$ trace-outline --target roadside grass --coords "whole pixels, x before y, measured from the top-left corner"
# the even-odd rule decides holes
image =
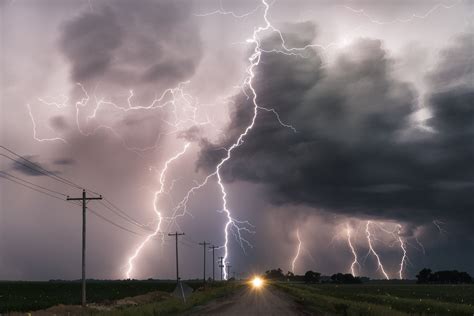
[[[474,315],[473,296],[474,286],[454,285],[441,286],[437,285],[420,286],[415,284],[411,285],[314,285],[275,283],[274,285],[290,295],[297,301],[313,312],[324,312],[329,315],[432,315]]]
[[[81,294],[81,282],[73,281],[28,282],[18,281],[2,281],[0,284],[0,313],[33,311],[48,308],[59,304],[70,305],[76,305],[80,304]],[[89,303],[101,303],[143,294],[155,291],[160,291],[169,293],[173,291],[176,283],[172,281],[146,280],[101,281],[95,280],[90,280],[87,284],[87,299]],[[187,282],[191,287],[196,288],[201,286],[202,282]]]
[[[93,315],[113,315],[122,316],[141,315],[145,316],[152,315],[174,315],[189,312],[194,308],[200,305],[202,305],[212,300],[228,296],[234,293],[243,286],[242,283],[218,283],[209,285],[205,291],[195,291],[187,300],[184,304],[182,300],[172,297],[170,297],[164,300],[147,304],[131,307],[120,308],[105,312],[93,313]]]

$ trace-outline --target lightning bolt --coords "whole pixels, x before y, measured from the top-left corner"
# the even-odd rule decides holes
[[[407,257],[407,252],[405,243],[401,236],[401,232],[402,226],[400,225],[398,225],[398,233],[397,231],[398,239],[399,243],[403,253],[402,258],[400,263],[399,276],[400,279],[403,279],[403,271],[406,263]]]
[[[374,249],[371,238],[372,235],[370,231],[370,227],[371,221],[367,221],[366,226],[366,230],[365,230],[367,238],[370,253],[372,253],[376,258],[378,266],[378,270],[380,269],[382,273],[387,280],[389,280],[389,277],[387,273],[386,273],[382,263],[381,262],[380,258],[376,251]]]
[[[436,219],[432,221],[433,225],[435,225],[438,230],[440,234],[445,234],[448,232],[440,225],[444,225],[445,223],[439,220]]]
[[[180,82],[176,87],[164,90],[161,95],[156,97],[147,105],[134,105],[132,101],[134,97],[134,92],[131,88],[124,107],[104,98],[99,98],[94,94],[91,96],[82,83],[76,83],[83,95],[83,96],[72,104],[67,96],[37,98],[39,102],[46,106],[62,109],[69,107],[74,107],[75,111],[75,124],[80,134],[87,137],[95,134],[100,130],[106,130],[119,139],[124,148],[137,154],[141,155],[145,152],[157,149],[159,141],[165,136],[176,134],[193,126],[201,126],[211,124],[208,114],[205,112],[206,120],[198,119],[198,107],[197,100],[185,92],[184,88],[189,82]],[[98,123],[93,129],[88,128],[90,122],[94,120],[98,120],[98,115],[103,108],[108,108],[110,113],[110,108],[120,113],[125,114],[131,111],[161,111],[169,108],[173,121],[162,119],[162,122],[171,127],[170,131],[158,134],[152,144],[140,147],[130,145],[120,133],[112,126]],[[33,125],[33,137],[38,141],[60,141],[67,143],[65,139],[59,137],[43,139],[37,136],[36,121],[31,110],[31,106],[27,104],[28,111]],[[81,123],[81,112],[88,107],[92,107],[92,113],[86,117],[85,126]]]
[[[37,127],[36,122],[33,115],[30,104],[27,104],[28,112],[32,123],[33,129],[33,137],[36,141],[40,142],[53,141],[60,141],[66,144],[67,144],[67,141],[64,139],[60,137],[46,138],[41,138],[37,136]]]
[[[191,143],[186,143],[182,151],[170,158],[166,161],[162,170],[160,174],[159,181],[160,185],[159,190],[155,192],[154,196],[153,207],[158,220],[158,222],[154,232],[150,234],[139,244],[134,253],[128,260],[128,268],[126,272],[126,278],[129,279],[131,278],[131,274],[133,270],[133,265],[134,261],[138,256],[144,246],[153,238],[159,234],[162,221],[163,220],[161,212],[158,208],[158,202],[160,197],[165,191],[166,173],[170,164],[174,161],[180,158],[186,151],[190,144]]]
[[[402,19],[404,18],[397,18],[390,21],[382,21],[366,13],[364,9],[356,9],[346,5],[343,5],[344,8],[352,12],[363,16],[369,20],[372,23],[379,25],[386,25],[398,23],[408,23],[413,21],[416,19],[420,20],[425,19],[431,15],[435,12],[441,9],[450,9],[456,6],[457,3],[451,5],[447,5],[439,3],[431,8],[423,14],[414,13],[408,18]]]
[[[241,14],[237,14],[232,11],[228,11],[224,9],[222,2],[220,1],[219,9],[215,10],[215,11],[199,14],[194,14],[195,16],[200,17],[205,17],[213,15],[229,15],[237,19],[241,19],[247,17],[251,15],[263,7],[264,6],[260,5],[256,7],[252,10],[248,12]]]
[[[353,256],[353,262],[352,262],[350,267],[352,275],[355,276],[356,276],[355,267],[356,265],[360,266],[358,259],[357,253],[352,243],[351,238],[352,229],[350,228],[349,224],[346,224],[346,230],[347,238],[347,242]]]
[[[291,270],[294,274],[295,270],[295,265],[298,258],[300,254],[302,244],[299,233],[299,229],[297,229],[296,234],[298,242],[297,252],[296,252],[295,256],[292,261],[291,266]]]
[[[253,102],[253,115],[249,124],[230,147],[224,149],[226,153],[223,158],[216,166],[215,170],[189,190],[182,200],[172,210],[170,216],[166,217],[159,210],[157,204],[162,194],[166,193],[164,189],[168,165],[183,155],[190,144],[188,142],[181,152],[167,160],[160,174],[160,189],[155,192],[153,204],[154,210],[157,217],[157,225],[155,231],[146,238],[136,249],[134,253],[128,260],[128,269],[125,276],[129,278],[133,270],[133,263],[147,242],[158,235],[163,221],[167,221],[170,225],[176,222],[178,217],[190,214],[187,204],[192,195],[208,183],[210,179],[216,177],[221,194],[222,208],[220,212],[225,215],[224,236],[224,243],[220,248],[224,250],[224,262],[229,262],[229,233],[233,234],[243,250],[251,244],[242,236],[243,232],[254,233],[252,225],[247,221],[240,221],[234,218],[228,204],[227,198],[228,194],[224,185],[221,172],[224,165],[231,159],[233,151],[244,143],[244,139],[254,127],[259,110],[273,113],[280,125],[296,132],[295,128],[291,125],[282,121],[276,110],[259,104],[257,92],[254,85],[255,72],[264,53],[276,53],[304,57],[305,50],[309,48],[318,48],[324,51],[329,48],[341,44],[331,43],[327,45],[310,44],[303,47],[288,47],[281,32],[270,23],[268,16],[270,5],[266,0],[262,0],[260,5],[250,12],[243,14],[236,14],[230,11],[226,11],[221,5],[220,9],[206,14],[195,14],[202,17],[215,14],[230,15],[236,18],[244,18],[258,11],[263,9],[263,25],[254,28],[251,38],[246,40],[247,44],[253,45],[253,51],[248,59],[249,63],[246,69],[241,91]],[[120,134],[111,126],[100,124],[91,131],[87,131],[80,122],[80,111],[92,103],[93,110],[92,114],[86,117],[86,123],[96,119],[102,108],[108,107],[123,113],[131,111],[171,109],[173,120],[162,120],[173,129],[163,136],[177,133],[190,124],[193,126],[210,124],[210,120],[198,121],[197,116],[197,105],[191,96],[185,93],[183,86],[188,82],[184,82],[173,88],[165,90],[161,96],[154,99],[149,105],[141,106],[131,104],[134,97],[134,90],[129,90],[126,106],[121,106],[104,98],[99,99],[95,95],[91,97],[82,84],[77,83],[85,97],[71,105],[66,97],[57,102],[38,99],[43,104],[56,107],[60,109],[73,105],[76,113],[75,117],[77,128],[82,135],[89,136],[104,128],[120,139],[126,149],[140,154],[144,152],[158,148],[158,142],[163,134],[159,134],[153,144],[143,147],[131,147]],[[261,33],[269,31],[274,32],[278,34],[281,41],[281,48],[269,50],[263,49],[260,42]],[[372,244],[372,235],[370,230],[371,220],[366,223],[366,233],[370,251],[377,259],[378,267],[386,278],[389,278]],[[33,137],[38,141],[59,141],[67,143],[65,139],[59,137],[51,138],[38,138],[36,128],[36,123],[30,105],[28,105],[29,114],[33,125]],[[399,231],[397,238],[403,253],[399,274],[401,279],[407,258],[406,243],[402,238]],[[348,244],[354,257],[350,270],[355,274],[355,266],[358,262],[357,254],[351,240],[351,232],[348,227],[347,234]],[[423,15],[414,14],[410,19],[424,19],[437,10],[443,8],[447,9],[453,7],[439,4]],[[380,22],[367,15],[364,11],[346,7],[346,9],[358,14],[362,14],[371,19],[373,23]],[[292,263],[292,271],[301,249],[301,242],[298,229],[297,236],[299,241],[298,252]],[[442,233],[442,228],[433,220],[433,222]],[[227,279],[227,272],[224,268],[224,278]],[[410,20],[399,20],[404,23]]]

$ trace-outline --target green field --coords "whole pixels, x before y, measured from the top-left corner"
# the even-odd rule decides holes
[[[109,312],[93,313],[94,315],[103,316],[136,316],[134,315],[148,316],[161,315],[159,316],[172,315],[181,315],[188,312],[197,306],[201,306],[213,300],[229,296],[233,294],[243,287],[243,283],[239,282],[222,283],[218,282],[219,283],[210,284],[206,291],[195,291],[184,304],[180,299],[172,298],[161,301],[141,305],[133,307],[129,307],[121,309],[117,309]]]
[[[346,285],[320,284],[316,285],[278,283],[274,285],[293,297],[307,309],[316,313],[321,312],[331,315],[449,315],[474,315],[474,285],[445,285],[391,284],[368,284]]]
[[[58,304],[73,305],[80,304],[81,290],[81,286],[80,282],[63,281],[51,282],[38,282],[2,281],[0,284],[0,313],[4,313],[14,311],[32,311],[47,308]],[[116,300],[121,298],[139,295],[154,291],[172,292],[176,286],[175,282],[169,281],[142,281],[129,280],[125,281],[89,281],[87,284],[87,299],[90,303],[94,302],[96,303]],[[188,282],[186,283],[195,289],[203,284],[199,282]]]

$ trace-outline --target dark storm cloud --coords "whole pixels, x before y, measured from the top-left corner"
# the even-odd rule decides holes
[[[324,67],[316,52],[306,52],[307,58],[277,54],[263,54],[255,80],[259,105],[277,109],[282,120],[296,128],[297,134],[279,125],[272,113],[261,111],[254,127],[224,167],[225,181],[242,180],[265,184],[271,202],[275,204],[303,205],[354,216],[404,220],[416,223],[429,221],[435,218],[468,219],[474,207],[473,193],[474,167],[474,121],[473,88],[461,82],[472,77],[472,50],[460,40],[455,46],[446,50],[444,56],[456,55],[465,59],[453,61],[449,58],[442,58],[436,70],[429,76],[437,79],[428,98],[433,115],[428,124],[436,131],[413,137],[402,137],[402,132],[407,130],[415,107],[417,95],[412,86],[394,77],[393,61],[379,40],[361,39],[340,53],[333,65]],[[231,122],[226,133],[227,137],[216,145],[203,140],[198,167],[210,168],[222,157],[223,152],[217,149],[231,145],[249,123],[252,113],[252,101],[240,95],[231,116]],[[285,36],[294,43],[306,43],[311,33],[305,28],[303,33],[293,32]],[[266,41],[265,46],[279,45],[277,40],[273,38]],[[439,86],[447,87],[442,93]]]
[[[473,33],[466,33],[455,38],[451,46],[443,50],[440,55],[440,62],[436,70],[432,72],[428,75],[428,80],[434,89],[439,90],[444,90],[459,86],[464,86],[466,85],[473,88],[474,84],[474,64],[472,55],[474,48]]]
[[[69,128],[69,124],[67,120],[64,116],[59,116],[59,115],[51,118],[49,121],[51,127],[59,131],[65,131]]]
[[[70,166],[68,165],[73,165],[77,162],[74,159],[70,158],[61,158],[53,161],[54,164],[59,165]]]
[[[184,1],[153,1],[149,0],[133,1],[117,0],[107,2],[91,11],[87,11],[63,25],[59,44],[61,50],[71,65],[71,80],[83,83],[92,80],[102,80],[108,84],[112,83],[128,87],[143,83],[173,85],[186,79],[193,74],[201,58],[202,50],[198,29],[191,14],[190,4]]]
[[[202,130],[197,126],[192,126],[192,127],[186,130],[181,132],[178,134],[178,138],[182,138],[190,142],[198,142],[202,138],[201,133],[202,135]]]
[[[49,174],[59,174],[59,171],[51,171],[41,163],[38,162],[36,156],[23,156],[24,159],[20,158],[14,160],[11,165],[11,169],[19,172],[26,175],[31,176],[45,176],[45,172],[40,169],[47,170]]]

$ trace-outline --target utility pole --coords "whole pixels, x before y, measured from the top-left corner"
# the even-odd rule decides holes
[[[176,233],[169,233],[168,236],[175,236],[176,246],[176,274],[177,284],[179,284],[179,273],[178,256],[178,236],[182,236],[186,234],[182,233],[174,232]]]
[[[221,282],[223,279],[223,270],[224,266],[223,261],[224,257],[218,257],[219,261],[219,266],[221,274]]]
[[[86,264],[85,260],[86,242],[86,205],[88,201],[93,200],[102,200],[102,194],[98,197],[87,197],[85,189],[83,189],[82,197],[78,198],[71,198],[67,195],[67,201],[82,201],[83,216],[82,217],[82,306],[84,307],[86,304]]]
[[[204,241],[201,243],[198,244],[203,246],[204,265],[203,263],[203,281],[205,286],[206,280],[206,246],[210,244],[205,241]]]
[[[230,269],[232,266],[228,264],[226,264],[227,270],[227,275],[229,279],[230,277]]]
[[[213,281],[215,281],[215,249],[218,248],[214,245],[209,247],[211,249],[212,249],[213,260],[212,263],[213,261],[212,267]]]

